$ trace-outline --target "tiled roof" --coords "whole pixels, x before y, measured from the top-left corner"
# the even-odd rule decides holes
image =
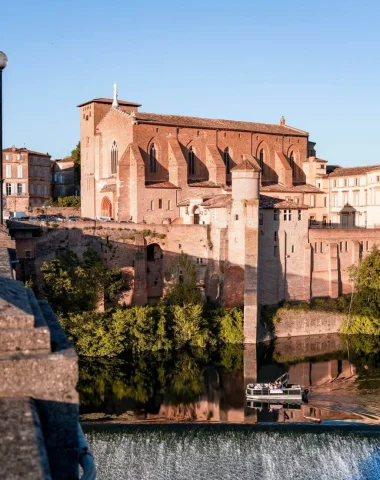
[[[261,171],[260,167],[256,164],[247,159],[246,159],[231,169],[231,171]]]
[[[104,186],[103,186],[101,190],[101,193],[108,192],[116,192],[116,184],[109,184]]]
[[[190,201],[189,199],[185,199],[177,203],[177,206],[180,207],[184,206],[188,206],[190,205]]]
[[[91,103],[99,103],[112,105],[114,99],[110,98],[97,98],[77,105],[77,107],[79,107],[87,105]],[[118,104],[122,106],[134,106],[139,107],[142,105],[137,103],[122,100],[118,100]]]
[[[214,183],[215,182],[209,181],[202,181],[194,180],[196,181],[189,180],[187,184],[191,187],[205,187],[218,188],[223,187],[223,185]]]
[[[355,167],[345,168],[338,168],[334,169],[332,173],[329,174],[329,177],[352,176],[359,175],[367,173],[371,171],[379,170],[380,172],[380,165],[372,165],[370,166]]]
[[[309,206],[302,204],[298,204],[295,202],[281,199],[264,195],[260,195],[260,200],[259,207],[265,209],[295,209],[299,210],[304,209],[308,209]]]
[[[297,136],[309,136],[308,132],[285,125],[268,124],[242,121],[203,118],[175,115],[168,115],[137,112],[136,115],[136,120],[145,123],[161,124],[166,125],[171,125],[179,127],[187,127],[204,128],[230,130],[244,131],[262,133],[283,134]]]
[[[324,193],[323,191],[314,186],[307,184],[303,184],[291,186],[287,187],[279,184],[275,184],[271,185],[267,185],[260,188],[262,192],[272,192],[295,193]]]
[[[47,157],[51,157],[52,156],[48,154],[50,153],[44,153],[30,150],[26,148],[18,148],[14,149],[14,147],[9,147],[4,149],[3,148],[3,152],[25,153],[29,153],[29,154]]]
[[[54,160],[55,162],[66,163],[70,162],[74,162],[74,159],[70,156],[68,156],[62,159],[58,159]]]
[[[228,195],[224,194],[222,195],[217,195],[203,202],[204,203],[200,204],[206,208],[226,208],[227,204],[231,201],[231,195]]]
[[[166,182],[146,182],[145,186],[148,188],[154,188],[173,189],[180,189],[172,183],[168,181],[164,181]]]

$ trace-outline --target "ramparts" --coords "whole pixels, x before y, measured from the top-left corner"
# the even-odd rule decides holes
[[[78,369],[77,358],[48,303],[44,301],[38,301],[31,290],[24,287],[21,282],[14,280],[7,246],[0,246],[0,413],[3,433],[0,438],[1,478],[8,479],[77,479],[79,454],[78,449],[78,395],[75,388],[78,378]]]

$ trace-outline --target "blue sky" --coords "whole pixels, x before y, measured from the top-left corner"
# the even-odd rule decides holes
[[[283,114],[289,124],[310,132],[310,139],[317,142],[317,155],[333,164],[351,165],[379,163],[377,143],[380,124],[379,74],[380,70],[380,2],[373,0],[359,2],[348,0],[275,0],[255,1],[193,0],[189,2],[168,1],[94,0],[18,0],[2,6],[0,18],[0,49],[8,54],[9,64],[3,74],[4,146],[16,145],[51,153],[54,159],[69,154],[79,138],[79,114],[76,104],[95,97],[112,96],[113,81],[118,82],[119,98],[142,103],[142,111],[277,123]]]

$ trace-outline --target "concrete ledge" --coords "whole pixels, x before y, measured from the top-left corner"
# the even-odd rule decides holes
[[[41,399],[71,403],[78,403],[78,394],[75,389],[78,379],[78,372],[77,357],[74,350],[70,349],[59,353],[35,355],[22,355],[5,358],[0,359],[0,397],[31,397]]]
[[[22,283],[8,278],[0,277],[0,329],[7,328],[33,328],[35,322],[33,312],[31,308],[26,290]]]
[[[5,480],[45,480],[50,478],[43,469],[43,465],[47,463],[42,461],[35,428],[33,416],[28,399],[0,399],[0,414],[2,434],[0,436],[0,454],[1,462],[0,466],[1,478]]]
[[[40,328],[26,329],[1,329],[0,338],[0,357],[7,355],[36,353],[50,353],[50,332],[48,327],[38,327]]]

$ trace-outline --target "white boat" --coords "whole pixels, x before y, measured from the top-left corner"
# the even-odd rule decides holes
[[[301,386],[297,384],[289,384],[289,374],[287,372],[271,383],[256,383],[248,384],[246,388],[246,400],[257,400],[261,401],[266,400],[280,400],[287,401],[296,400],[301,401],[307,399],[308,391],[307,389],[303,390]]]

